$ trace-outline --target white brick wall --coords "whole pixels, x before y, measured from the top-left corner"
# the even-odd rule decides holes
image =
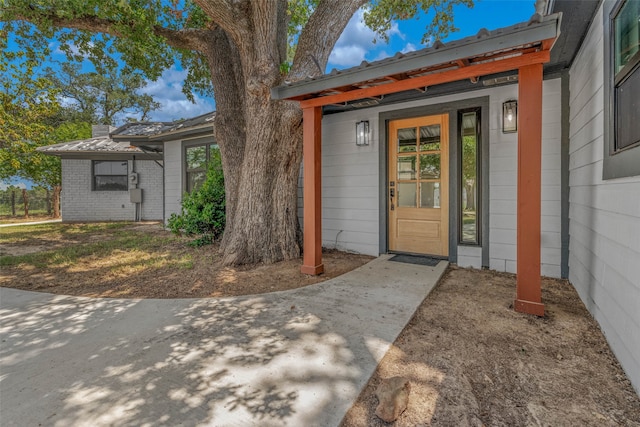
[[[378,179],[379,159],[378,114],[384,111],[457,101],[472,97],[490,96],[489,142],[490,164],[490,206],[489,210],[490,232],[490,267],[494,270],[516,272],[516,222],[517,134],[502,134],[501,129],[502,102],[517,98],[517,85],[480,90],[467,94],[459,94],[325,116],[322,123],[323,141],[322,153],[323,217],[323,245],[374,255],[379,254],[379,184]],[[560,277],[560,106],[560,79],[544,81],[543,93],[542,228],[542,274],[554,277]],[[369,120],[372,131],[372,144],[365,147],[355,146],[355,123],[360,120]],[[478,248],[459,247],[459,261],[468,266],[481,267],[481,258]]]
[[[62,159],[62,179],[61,210],[63,221],[88,221],[135,220],[135,205],[130,202],[129,191],[92,191],[92,165],[91,160],[79,159]],[[139,173],[140,187],[143,191],[142,220],[157,220],[162,219],[162,168],[153,161],[144,161],[136,160],[136,169]],[[132,171],[132,162],[129,161],[129,171]]]
[[[640,177],[602,181],[604,104],[603,85],[603,14],[601,6],[570,71],[570,208],[569,212],[570,228],[569,280],[574,285],[583,301],[600,325],[614,352],[637,390],[640,391]]]

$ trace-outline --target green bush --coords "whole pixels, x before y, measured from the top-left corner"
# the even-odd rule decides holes
[[[212,150],[206,179],[200,187],[190,193],[183,195],[181,214],[172,214],[168,221],[168,227],[173,233],[196,237],[191,245],[198,246],[209,244],[222,235],[225,225],[225,199],[224,180],[221,163],[220,155],[218,150]]]

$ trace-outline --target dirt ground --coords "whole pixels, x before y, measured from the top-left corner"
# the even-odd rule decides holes
[[[432,294],[425,300],[378,367],[376,372],[343,421],[342,426],[389,426],[374,415],[377,400],[375,390],[383,378],[405,376],[411,383],[409,406],[394,426],[640,426],[640,401],[610,350],[598,326],[584,307],[572,286],[565,281],[543,279],[543,299],[546,305],[546,316],[541,318],[515,313],[512,308],[516,276],[494,272],[451,268]],[[323,254],[327,274],[317,277],[300,274],[300,260],[254,267],[230,268],[221,266],[216,245],[194,249],[186,244],[189,239],[173,236],[157,224],[57,225],[37,226],[36,232],[13,235],[7,228],[0,232],[0,262],[20,254],[25,261],[0,268],[0,286],[80,296],[132,298],[172,298],[219,297],[280,291],[313,284],[347,272],[369,261],[371,257],[332,251]]]
[[[130,224],[114,230],[108,229],[85,233],[65,229],[74,225],[59,224],[63,232],[42,233],[13,243],[3,242],[0,235],[0,256],[34,255],[51,253],[51,256],[13,266],[2,266],[0,273],[0,286],[59,294],[92,297],[141,298],[184,298],[221,297],[263,293],[297,288],[324,281],[352,270],[370,261],[373,257],[336,251],[328,251],[323,254],[325,274],[318,276],[310,276],[300,273],[301,260],[286,261],[274,264],[235,268],[222,266],[217,244],[196,248],[186,245],[190,239],[174,236],[156,223],[148,224]],[[131,236],[138,236],[146,242],[143,250],[139,247],[117,248],[107,254],[79,256],[75,262],[58,262],[54,251],[82,250],[82,247],[96,246],[96,250],[103,250],[99,245],[107,245],[109,240],[116,238],[114,233],[125,233],[132,241]]]
[[[516,313],[512,310],[516,276],[485,271],[462,269],[451,269],[435,290],[423,303],[382,361],[377,370],[342,423],[342,427],[391,425],[380,421],[374,414],[377,403],[375,391],[383,378],[403,376],[410,380],[411,388],[408,408],[393,425],[398,427],[413,426],[640,426],[640,401],[620,367],[598,326],[584,307],[572,286],[566,281],[543,279],[543,297],[547,314],[542,318]]]

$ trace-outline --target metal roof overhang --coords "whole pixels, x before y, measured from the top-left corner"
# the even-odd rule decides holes
[[[210,136],[213,137],[213,123],[207,123],[207,124],[195,127],[189,127],[153,135],[145,136],[114,135],[111,137],[115,140],[126,140],[133,146],[145,149],[146,150],[158,150],[162,151],[165,142],[183,139],[189,139],[206,136]]]
[[[153,152],[135,152],[129,151],[125,152],[117,151],[105,151],[101,152],[81,151],[59,151],[55,152],[51,151],[47,151],[42,153],[44,154],[71,159],[118,160],[130,160],[135,157],[138,160],[162,160],[163,157],[161,153]]]
[[[409,90],[422,88],[465,79],[472,79],[482,76],[516,69],[521,66],[533,63],[544,63],[549,61],[550,56],[549,52],[560,32],[561,13],[546,16],[534,15],[528,22],[492,31],[480,30],[478,35],[450,42],[445,45],[437,43],[433,47],[371,63],[364,62],[360,66],[341,71],[334,70],[329,74],[273,88],[271,94],[273,99],[286,99],[300,101],[302,108],[330,105]]]

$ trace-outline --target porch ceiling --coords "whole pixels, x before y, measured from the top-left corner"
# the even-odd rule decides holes
[[[526,63],[540,63],[549,61],[549,51],[560,32],[561,14],[543,16],[536,14],[527,22],[492,31],[482,29],[476,35],[445,44],[438,42],[429,48],[405,54],[399,53],[391,58],[371,63],[363,62],[360,66],[340,71],[334,69],[331,73],[321,76],[283,85],[272,89],[272,99],[287,99],[300,101],[302,107],[308,107],[341,104],[346,106],[349,101],[372,99],[373,104],[382,96],[406,90],[417,90],[423,92],[430,86],[465,79],[476,81],[478,77],[515,69]]]

